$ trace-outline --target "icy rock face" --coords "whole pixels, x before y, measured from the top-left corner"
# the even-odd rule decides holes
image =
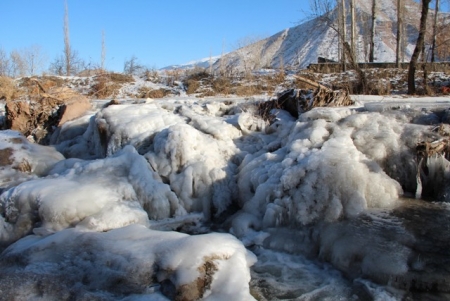
[[[102,160],[86,161],[72,159],[56,164],[47,177],[28,181],[6,191],[0,196],[1,224],[0,240],[2,244],[7,244],[27,234],[32,230],[36,233],[46,234],[75,226],[91,230],[102,231],[122,227],[129,224],[136,223],[148,225],[149,218],[157,220],[170,217],[184,215],[186,212],[175,195],[166,184],[162,183],[158,175],[150,170],[147,162],[129,145],[114,156]]]
[[[119,300],[125,295],[130,297],[139,295],[154,300],[255,300],[249,293],[250,274],[248,269],[256,260],[254,255],[250,252],[235,238],[228,234],[209,234],[193,236],[176,232],[165,232],[150,230],[141,225],[131,225],[126,227],[104,233],[86,232],[76,229],[67,229],[47,237],[29,236],[12,245],[3,252],[0,264],[0,287],[3,297],[19,297],[29,300],[38,296],[47,300],[89,299],[94,298],[113,300]],[[30,285],[37,276],[42,283],[39,287]],[[21,265],[18,270],[15,264]],[[20,277],[21,281],[13,281]]]

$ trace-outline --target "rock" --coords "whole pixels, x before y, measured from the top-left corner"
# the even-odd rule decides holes
[[[8,101],[5,106],[6,125],[7,129],[17,130],[25,135],[28,133],[34,118],[33,117],[31,112],[29,103],[25,101]]]
[[[85,113],[91,109],[91,104],[90,102],[87,98],[83,97],[72,102],[63,104],[60,108],[61,108],[61,118],[58,125],[59,126],[63,125],[65,122],[76,119],[84,115]]]

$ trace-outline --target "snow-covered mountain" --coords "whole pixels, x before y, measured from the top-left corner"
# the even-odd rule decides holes
[[[338,44],[338,36],[336,30],[329,24],[336,24],[337,8],[328,14],[320,16],[293,27],[281,31],[267,38],[233,51],[219,59],[215,64],[216,69],[222,68],[246,70],[256,68],[278,68],[282,66],[286,66],[303,68],[317,61],[318,57],[322,57],[333,60],[337,60],[339,55]],[[377,5],[375,39],[375,62],[391,62],[395,60],[396,45],[397,17],[396,0],[378,0]],[[356,1],[357,35],[357,48],[358,60],[362,62],[367,61],[369,49],[369,41],[371,10],[371,0]],[[406,33],[404,59],[408,61],[414,49],[417,36],[421,9],[420,4],[410,0],[404,0],[404,21]],[[350,16],[347,18],[347,30],[350,31]],[[431,10],[430,17],[434,14]]]
[[[192,69],[196,67],[204,68],[208,68],[211,64],[214,64],[219,58],[220,60],[220,56],[213,56],[205,58],[188,62],[184,64],[175,65],[171,65],[161,68],[161,70],[184,69]]]

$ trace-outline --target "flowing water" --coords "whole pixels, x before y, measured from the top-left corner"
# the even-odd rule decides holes
[[[317,225],[313,228],[273,230],[262,246],[255,246],[251,249],[258,257],[258,262],[252,267],[252,291],[257,300],[450,300],[450,286],[448,281],[450,274],[450,206],[445,203],[436,203],[404,198],[396,209],[390,210],[369,211],[353,219],[340,221],[332,224]]]

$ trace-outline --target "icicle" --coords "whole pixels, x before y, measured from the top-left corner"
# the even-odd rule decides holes
[[[423,162],[423,158],[421,158],[418,165],[416,178],[417,184],[417,186],[415,196],[416,199],[420,199],[422,195],[422,189],[421,172]]]

